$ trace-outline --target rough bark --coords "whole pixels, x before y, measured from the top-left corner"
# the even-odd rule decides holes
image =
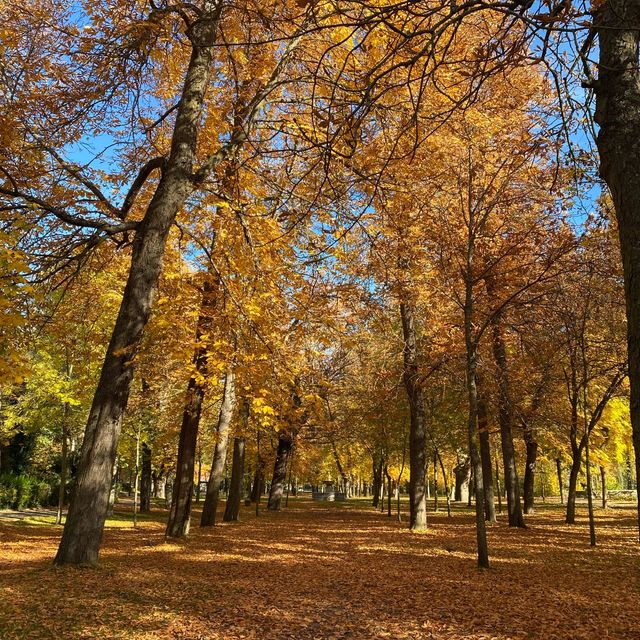
[[[289,454],[292,448],[293,440],[291,436],[285,433],[281,433],[279,437],[278,445],[268,502],[268,510],[273,511],[279,511],[281,508],[281,504],[286,478],[286,471]]]
[[[453,469],[455,481],[454,494],[454,502],[461,502],[466,501],[467,497],[464,493],[465,486],[468,492],[469,486],[471,474],[471,467],[469,458],[466,458],[458,463]]]
[[[206,91],[208,85],[218,23],[222,3],[207,8],[190,36],[192,49],[175,121],[170,152],[157,187],[144,216],[136,231],[129,273],[117,318],[107,350],[85,430],[76,483],[59,548],[55,560],[55,564],[93,565],[97,563],[107,512],[113,467],[124,413],[128,400],[134,369],[135,356],[139,348],[145,327],[149,319],[161,271],[166,240],[177,214],[194,188],[192,177],[194,168],[198,129]]]
[[[411,303],[403,302],[400,305],[404,344],[403,349],[403,378],[408,398],[410,414],[409,449],[410,474],[409,485],[410,519],[410,528],[415,531],[424,530],[427,526],[426,497],[425,493],[426,469],[426,416],[423,386],[419,376],[417,341],[417,334],[413,307]]]
[[[239,518],[239,513],[242,497],[242,489],[244,470],[245,446],[245,438],[241,437],[235,437],[234,444],[232,470],[229,493],[226,503],[223,521],[227,522],[232,521],[237,521]]]
[[[156,471],[152,471],[153,489],[153,494],[155,498],[161,499],[165,499],[166,472],[163,464],[160,469]]]
[[[607,508],[608,496],[606,480],[606,474],[605,467],[601,465],[600,468],[601,483],[602,495],[602,508],[605,509]]]
[[[490,522],[496,521],[496,517],[493,488],[493,477],[488,420],[486,402],[483,396],[478,395],[478,434],[480,446],[485,506],[485,519]]]
[[[474,334],[474,282],[473,278],[475,247],[475,225],[473,208],[470,203],[468,214],[469,230],[466,258],[465,280],[464,319],[464,328],[466,359],[466,370],[468,401],[468,419],[467,430],[470,460],[474,478],[477,561],[479,568],[489,568],[489,557],[485,523],[484,490],[482,476],[482,465],[477,445],[478,417],[477,370],[478,347],[477,338]]]
[[[219,283],[217,278],[207,278],[204,283],[203,295],[196,330],[196,346],[193,358],[195,373],[189,380],[178,446],[178,459],[169,517],[166,532],[167,537],[179,538],[188,535],[189,528],[198,433],[202,408],[206,393],[206,384],[208,373],[209,346],[206,337],[210,333],[212,312],[216,305],[219,291]]]
[[[152,451],[147,442],[142,442],[142,467],[140,491],[140,512],[149,512],[151,507],[152,483]]]
[[[506,349],[501,323],[501,313],[495,313],[492,322],[492,340],[493,356],[497,367],[499,396],[498,405],[498,417],[500,429],[504,471],[504,480],[507,497],[507,509],[509,526],[516,527],[525,527],[521,503],[519,482],[513,437],[513,419],[510,401],[509,375],[507,362]]]
[[[623,267],[627,322],[630,393],[630,412],[636,471],[636,487],[640,498],[640,72],[638,64],[638,51],[640,39],[640,3],[627,0],[608,0],[599,5],[594,17],[594,26],[598,36],[599,68],[598,79],[593,83],[596,99],[595,119],[599,126],[597,144],[600,156],[600,174],[609,187],[615,208],[618,226]],[[640,534],[640,503],[639,499],[637,515]]]
[[[235,381],[235,374],[232,367],[226,373],[222,401],[219,413],[216,431],[216,441],[203,509],[200,523],[202,527],[215,525],[217,509],[219,501],[220,487],[223,477],[228,446],[230,426],[236,404]]]
[[[572,461],[569,478],[569,484],[567,498],[567,507],[565,521],[568,524],[575,524],[576,501],[577,482],[581,466],[582,448],[578,447],[573,453],[572,457]]]

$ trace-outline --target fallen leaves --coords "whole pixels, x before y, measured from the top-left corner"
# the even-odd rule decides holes
[[[414,639],[499,640],[533,638],[555,639],[640,638],[639,604],[640,550],[636,542],[632,509],[611,509],[599,517],[599,547],[589,549],[586,525],[565,526],[559,508],[544,508],[529,520],[529,529],[515,532],[501,522],[488,528],[493,568],[480,573],[475,567],[473,519],[465,510],[456,511],[452,521],[441,515],[431,515],[428,534],[416,537],[399,524],[364,506],[317,505],[294,499],[289,510],[256,518],[246,508],[241,523],[204,530],[193,526],[191,539],[185,544],[166,544],[163,537],[162,514],[137,530],[107,530],[100,570],[55,568],[51,564],[61,529],[47,525],[0,524],[0,636],[5,640],[32,638],[105,638],[195,640],[281,640]]]

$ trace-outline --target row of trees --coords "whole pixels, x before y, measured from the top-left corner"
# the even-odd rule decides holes
[[[499,439],[510,526],[524,526],[523,511],[531,510],[538,450],[550,459],[571,458],[567,521],[575,518],[575,494],[584,454],[604,463],[630,454],[624,425],[625,379],[629,373],[633,443],[640,450],[640,409],[635,392],[640,376],[635,268],[635,107],[638,17],[625,3],[607,2],[593,9],[593,24],[584,25],[587,8],[558,4],[539,13],[514,3],[440,3],[294,2],[110,3],[109,7],[40,0],[31,7],[4,7],[0,50],[3,86],[1,132],[2,259],[8,273],[2,284],[3,428],[7,435],[31,429],[61,440],[62,497],[71,449],[80,446],[72,496],[56,563],[96,564],[116,469],[141,443],[157,472],[174,470],[167,536],[188,535],[196,463],[205,454],[212,460],[202,524],[213,524],[224,465],[233,438],[232,486],[240,487],[248,442],[258,489],[273,456],[270,507],[277,508],[293,450],[310,481],[331,464],[347,487],[372,461],[375,488],[409,471],[410,527],[426,527],[425,475],[433,453],[443,471],[469,457],[474,482],[479,565],[488,566],[485,519],[493,520],[495,441]],[[581,182],[589,179],[594,156],[576,153],[572,116],[584,92],[573,85],[579,61],[587,90],[596,95],[602,173],[613,195],[584,200]],[[600,62],[595,80],[589,53],[597,36]],[[520,434],[524,443],[524,509],[518,455]],[[577,59],[565,67],[572,46]]]

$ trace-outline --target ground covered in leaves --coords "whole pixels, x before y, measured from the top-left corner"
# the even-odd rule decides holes
[[[574,526],[563,525],[559,507],[544,506],[529,520],[528,530],[510,530],[502,521],[489,528],[492,569],[481,572],[476,569],[474,550],[475,535],[471,513],[460,509],[450,521],[442,512],[431,514],[428,533],[418,535],[362,503],[326,505],[298,499],[280,514],[264,513],[257,520],[249,508],[242,512],[242,522],[201,530],[196,525],[188,542],[167,544],[163,537],[164,512],[160,509],[133,530],[122,514],[107,528],[100,569],[55,568],[51,564],[61,530],[43,521],[0,519],[0,636],[3,640],[32,638],[223,639],[287,639],[444,638],[448,639],[515,638],[565,639],[640,638],[640,552],[632,507],[607,509],[598,513],[598,548],[590,549],[585,519]]]

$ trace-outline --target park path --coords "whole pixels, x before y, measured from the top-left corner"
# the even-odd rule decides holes
[[[429,532],[419,535],[365,505],[314,504],[300,499],[282,513],[255,516],[249,508],[242,510],[242,521],[205,530],[195,526],[188,542],[168,543],[163,538],[163,512],[158,512],[158,521],[144,521],[138,530],[111,528],[106,531],[100,569],[53,568],[51,564],[60,532],[54,526],[0,524],[0,637],[6,640],[29,638],[105,638],[195,640],[261,640],[470,639],[600,640],[640,638],[640,560],[631,510],[612,509],[600,517],[598,549],[590,550],[585,522],[573,527],[562,526],[560,509],[547,508],[533,518],[527,531],[512,531],[502,522],[489,528],[492,570],[480,573],[475,567],[472,515],[460,510],[450,521],[441,513],[430,517]]]
[[[27,510],[0,510],[0,519],[17,520],[21,520],[31,518],[35,518],[51,516],[56,516],[57,511],[48,509],[29,509]]]

